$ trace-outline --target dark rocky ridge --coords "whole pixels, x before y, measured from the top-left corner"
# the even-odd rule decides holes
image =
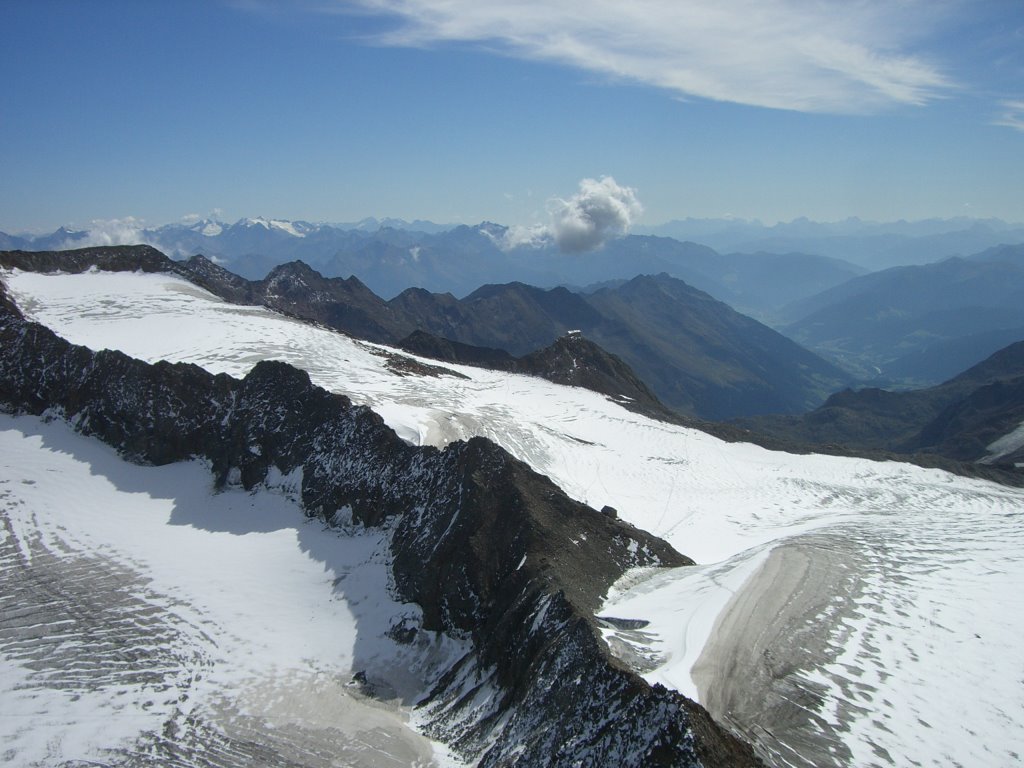
[[[151,246],[140,245],[136,246],[105,246],[64,251],[0,251],[0,265],[32,272],[65,272],[75,274],[94,268],[104,271],[128,271],[159,272],[172,271],[175,263]]]
[[[622,359],[608,352],[578,332],[570,332],[545,348],[525,355],[518,360],[518,370],[560,384],[585,388],[606,395],[627,407],[633,406],[638,410],[668,412],[655,395]]]
[[[722,419],[759,413],[800,412],[814,406],[849,379],[840,370],[776,332],[667,274],[645,275],[583,295],[560,288],[546,290],[518,283],[484,286],[461,300],[410,289],[387,303],[410,314],[420,330],[469,345],[499,348],[519,357],[546,346],[575,329],[627,364],[655,395],[670,408],[695,418]]]
[[[593,614],[608,586],[627,568],[639,565],[680,565],[690,562],[663,541],[572,500],[549,481],[483,438],[457,443],[443,451],[406,445],[371,411],[311,385],[306,374],[282,363],[262,362],[242,381],[183,364],[147,364],[113,351],[96,352],[67,343],[42,326],[25,320],[0,289],[0,403],[6,411],[58,414],[80,431],[102,439],[132,461],[159,464],[199,457],[208,460],[219,482],[237,479],[248,489],[261,483],[272,465],[286,474],[302,466],[302,501],[307,513],[329,521],[344,506],[365,526],[393,522],[394,581],[401,598],[422,606],[424,630],[465,633],[475,648],[424,701],[434,733],[486,765],[744,766],[758,764],[750,749],[715,725],[702,708],[672,691],[650,686],[611,657],[597,633]],[[485,712],[469,707],[475,688],[493,684],[498,692]]]
[[[653,418],[676,423],[693,423],[666,407],[621,358],[606,351],[577,332],[567,333],[545,348],[517,358],[502,350],[459,343],[417,330],[398,343],[399,348],[416,355],[441,361],[536,376],[558,384],[581,387],[605,395],[625,408]]]
[[[420,330],[458,347],[430,346],[447,361],[454,348],[465,363],[502,368],[501,352],[520,359],[550,346],[572,330],[579,330],[607,354],[617,356],[659,404],[653,408],[663,415],[670,410],[701,418],[720,419],[755,413],[802,411],[821,402],[825,396],[848,380],[843,372],[786,338],[686,284],[666,275],[637,277],[618,286],[583,295],[561,288],[546,290],[519,283],[484,286],[460,300],[448,294],[433,294],[421,289],[409,289],[387,302],[377,297],[355,278],[324,278],[301,261],[277,266],[264,280],[253,283],[244,301],[260,304],[373,341],[397,345],[410,344],[409,336]],[[221,284],[238,279],[198,256],[181,264],[182,273],[203,272],[206,288],[229,299]],[[518,370],[535,374],[548,369],[544,365],[528,371],[521,365]],[[426,355],[427,349],[420,343],[416,352]]]
[[[304,263],[294,262],[275,267],[264,280],[250,283],[242,290],[239,278],[198,256],[176,266],[180,273],[228,300],[260,304],[376,342],[400,344],[417,330],[461,346],[462,355],[472,346],[521,357],[551,345],[572,330],[578,330],[609,353],[618,356],[659,400],[678,412],[703,418],[719,419],[764,412],[800,412],[821,402],[825,396],[848,380],[843,372],[779,334],[679,280],[663,275],[637,277],[620,285],[584,295],[561,288],[546,290],[520,283],[483,286],[462,299],[412,288],[385,302],[355,278],[325,278]],[[494,354],[473,353],[476,364],[495,365]]]
[[[850,379],[840,370],[776,332],[667,274],[637,277],[618,286],[583,295],[561,288],[545,290],[520,283],[483,286],[463,299],[412,288],[385,302],[356,278],[326,278],[301,261],[276,266],[263,280],[247,281],[198,255],[182,263],[164,258],[165,271],[177,273],[229,301],[263,306],[369,340],[395,345],[418,329],[465,345],[500,349],[519,357],[550,345],[571,330],[581,330],[585,336],[630,366],[658,398],[670,408],[698,418],[723,419],[762,413],[795,413],[817,405]],[[0,252],[0,264],[44,271],[58,268],[63,258],[73,267],[102,252],[109,263],[116,261],[111,254],[144,254],[147,264],[162,257],[149,246],[121,246],[68,252]]]

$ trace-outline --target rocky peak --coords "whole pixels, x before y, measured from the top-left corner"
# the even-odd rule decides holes
[[[235,303],[255,303],[255,290],[253,282],[234,274],[202,255],[194,255],[184,262],[175,264],[175,271],[195,284],[228,301]]]
[[[620,400],[630,400],[649,405],[661,405],[657,398],[636,375],[629,366],[620,359],[586,338],[578,331],[570,331],[545,348],[521,357],[518,362],[519,370],[536,375],[561,384],[584,387]]]

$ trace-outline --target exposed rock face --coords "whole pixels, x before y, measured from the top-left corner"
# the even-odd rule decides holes
[[[307,513],[329,521],[346,508],[363,525],[393,524],[394,583],[401,598],[423,606],[423,628],[471,637],[475,650],[447,675],[423,704],[432,731],[484,765],[746,766],[758,764],[750,749],[717,727],[701,708],[676,693],[649,685],[615,661],[596,632],[593,614],[607,588],[627,568],[642,565],[681,565],[691,562],[661,540],[574,501],[545,478],[483,438],[457,443],[444,450],[406,445],[372,411],[311,385],[307,374],[282,363],[260,362],[243,381],[188,365],[147,364],[118,353],[73,346],[40,325],[26,321],[0,291],[0,406],[7,410],[61,416],[83,433],[99,437],[132,461],[160,464],[196,457],[208,460],[219,482],[236,481],[251,489],[265,479],[271,465],[286,474],[302,467],[302,500]]]
[[[398,342],[397,346],[411,353],[443,361],[499,370],[511,371],[515,369],[517,360],[513,355],[501,349],[471,345],[438,336],[418,329]]]
[[[522,373],[564,385],[581,387],[606,395],[624,407],[651,417],[675,423],[692,424],[694,420],[685,418],[667,408],[624,361],[587,339],[579,331],[566,334],[544,348],[517,358],[502,350],[464,344],[435,336],[424,331],[417,331],[400,341],[398,346],[411,353],[447,362],[466,364],[489,369]]]
[[[608,352],[578,332],[573,332],[561,337],[548,347],[525,355],[517,361],[517,370],[561,384],[585,388],[606,395],[628,408],[657,417],[670,419],[674,416],[621,358]]]
[[[0,254],[0,264],[6,267],[36,272],[62,271],[72,273],[79,273],[95,268],[105,271],[132,271],[155,272],[170,271],[167,266],[175,264],[158,250],[148,245],[98,247],[64,251],[5,251]]]

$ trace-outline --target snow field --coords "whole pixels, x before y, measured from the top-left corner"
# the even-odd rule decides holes
[[[994,462],[1021,449],[1024,445],[1024,423],[1021,423],[1018,427],[1000,438],[992,442],[987,448],[990,455],[983,462],[988,463]]]
[[[811,764],[786,750],[814,739],[839,744],[835,765],[973,765],[1015,762],[1024,754],[1024,661],[1015,648],[1024,625],[1023,492],[900,463],[773,452],[748,444],[729,444],[694,430],[656,422],[625,411],[597,394],[521,376],[448,365],[468,378],[398,376],[389,371],[377,347],[279,316],[262,308],[232,306],[178,278],[165,275],[92,273],[74,276],[7,272],[2,277],[25,312],[78,345],[115,348],[150,362],[161,359],[196,363],[212,371],[242,376],[260,359],[281,359],[308,371],[314,383],[376,409],[404,440],[439,445],[474,435],[485,435],[551,478],[573,497],[599,508],[609,503],[629,522],[663,537],[703,565],[624,582],[603,610],[603,615],[649,621],[650,625],[631,634],[608,629],[647,677],[705,701],[711,697],[693,674],[694,665],[715,666],[705,655],[739,654],[771,636],[801,665],[784,674],[788,688],[805,694],[809,715],[774,732],[780,743],[763,747],[780,763]],[[784,607],[777,617],[757,617],[763,624],[759,638],[742,629],[744,616],[754,616],[768,596]],[[756,741],[758,723],[733,723]]]
[[[210,470],[198,461],[157,468],[126,464],[107,446],[75,434],[64,423],[0,416],[0,541],[9,553],[0,574],[11,585],[50,577],[79,562],[74,585],[62,578],[47,582],[47,594],[71,594],[67,614],[55,612],[56,597],[40,604],[31,625],[0,622],[0,742],[3,752],[20,765],[54,765],[66,760],[102,760],[158,738],[168,724],[200,719],[222,736],[287,727],[306,729],[313,744],[321,743],[352,760],[338,765],[383,765],[389,750],[425,765],[435,759],[430,742],[411,731],[399,706],[382,706],[357,696],[350,683],[356,670],[391,690],[388,697],[410,705],[443,665],[466,650],[438,637],[434,659],[391,641],[384,633],[401,618],[419,616],[417,607],[394,602],[388,595],[388,536],[382,530],[338,532],[306,519],[296,503],[276,492],[231,490],[212,495]],[[53,623],[37,642],[60,641],[41,659],[17,643],[25,627]],[[108,637],[119,653],[116,671],[93,671],[96,637]],[[131,614],[134,624],[111,633],[119,614]],[[81,600],[94,592],[95,627]],[[62,664],[83,669],[82,677],[57,673]],[[25,605],[4,605],[12,619]],[[115,585],[99,578],[109,571],[118,575]],[[387,732],[393,746],[373,735]]]

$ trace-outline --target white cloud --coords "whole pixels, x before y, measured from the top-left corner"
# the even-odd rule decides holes
[[[69,240],[62,247],[67,248],[76,248],[106,246],[115,245],[154,244],[149,242],[144,233],[145,224],[144,220],[130,216],[118,219],[95,219],[91,221],[85,239]]]
[[[612,177],[603,177],[599,180],[587,178],[580,181],[578,192],[566,200],[554,199],[549,202],[549,211],[551,215],[551,234],[560,250],[567,252],[581,252],[593,250],[601,246],[608,238],[628,233],[634,219],[643,212],[634,188],[620,186]]]
[[[1024,132],[1024,100],[1006,100],[1000,103],[1003,110],[1001,114],[993,121],[995,125],[1009,127],[1019,131]]]
[[[528,226],[522,225],[512,225],[505,232],[498,245],[504,250],[508,250],[519,247],[542,247],[550,238],[551,234],[549,226],[537,224]]]
[[[551,61],[667,89],[683,97],[696,97],[774,108],[814,112],[866,112],[895,103],[919,105],[941,96],[952,84],[934,64],[903,51],[938,17],[934,2],[877,0],[818,0],[720,0],[714,4],[701,0],[560,0],[337,0],[317,7],[343,13],[366,12],[390,16],[399,22],[396,28],[377,37],[379,43],[398,46],[427,46],[439,43],[474,43],[527,59]]]
[[[567,199],[551,198],[547,204],[548,223],[543,224],[483,227],[480,231],[504,251],[521,247],[542,248],[554,243],[562,252],[575,253],[591,251],[601,247],[610,238],[627,234],[636,218],[643,212],[634,188],[621,186],[609,175],[599,179],[585,178],[580,181],[578,192]]]

